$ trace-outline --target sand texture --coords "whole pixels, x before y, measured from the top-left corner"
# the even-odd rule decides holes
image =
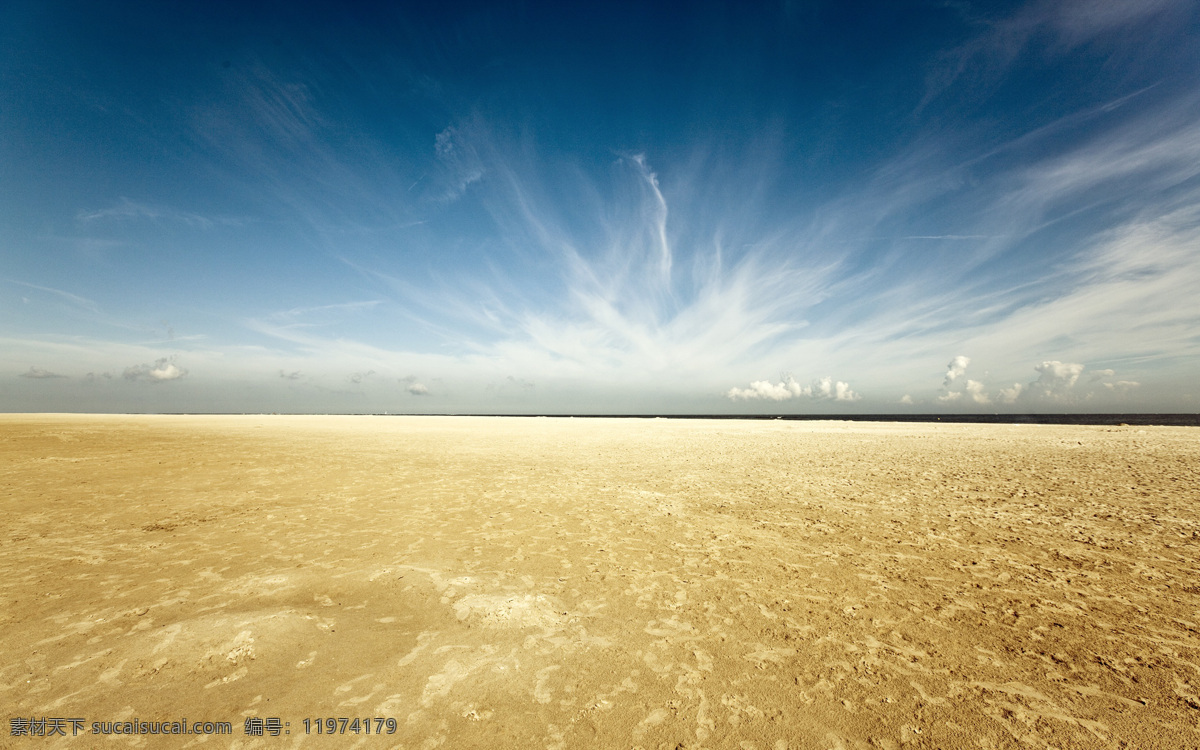
[[[727,748],[1200,748],[1200,429],[884,423],[383,417],[149,417],[0,415],[0,704],[5,708],[2,747]],[[232,736],[13,738],[10,717],[230,721]],[[394,734],[305,735],[305,717],[394,717]],[[290,735],[256,737],[244,734],[246,717],[280,718]]]

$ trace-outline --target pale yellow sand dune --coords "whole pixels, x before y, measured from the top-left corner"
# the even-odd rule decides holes
[[[10,415],[0,417],[0,703],[7,711],[0,746],[144,747],[895,748],[1200,748],[1200,432],[1195,429],[710,421],[372,417],[145,417]],[[91,722],[140,719],[232,722],[233,735],[97,737]],[[10,735],[12,718],[85,718],[84,736],[53,741]],[[304,719],[395,719],[394,733],[328,735],[305,734]],[[247,717],[287,722],[280,737],[245,735]]]

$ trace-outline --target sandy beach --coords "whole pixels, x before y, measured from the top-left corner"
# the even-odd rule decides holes
[[[532,418],[2,415],[0,419],[0,703],[6,711],[1,747],[724,748],[1200,748],[1200,432],[1196,428]],[[92,723],[182,721],[230,723],[228,735],[95,734]],[[44,720],[73,718],[57,740],[12,734]]]

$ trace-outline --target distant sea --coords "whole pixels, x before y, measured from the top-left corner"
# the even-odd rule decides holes
[[[596,414],[488,415],[480,416],[529,416],[595,418],[730,419],[747,420],[861,421],[872,422],[976,423],[1013,424],[1110,425],[1146,426],[1150,425],[1171,426],[1200,426],[1200,414],[1136,414],[856,414],[851,415],[821,414],[689,415],[671,414],[602,415]]]
[[[1022,424],[1162,426],[1200,426],[1200,414],[1180,414],[1176,413],[1156,414],[1141,413],[1121,414],[699,414],[577,414],[551,413],[539,414],[425,413],[410,416],[469,416],[526,418],[545,417],[549,418],[646,419],[836,421],[946,423]],[[355,416],[360,415],[383,416],[409,416],[403,413],[358,413],[327,413],[323,415]],[[224,413],[245,416],[252,413]],[[222,413],[197,413],[192,414],[218,415]],[[319,416],[323,414],[310,414],[296,413],[300,415]],[[279,415],[275,412],[261,415]]]

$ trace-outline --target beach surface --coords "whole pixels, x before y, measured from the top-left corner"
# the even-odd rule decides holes
[[[561,418],[0,415],[0,704],[5,710],[0,747],[475,748],[1200,748],[1200,428]],[[93,734],[93,722],[180,721],[231,723],[228,735]],[[14,736],[29,720],[83,718],[78,737]]]

